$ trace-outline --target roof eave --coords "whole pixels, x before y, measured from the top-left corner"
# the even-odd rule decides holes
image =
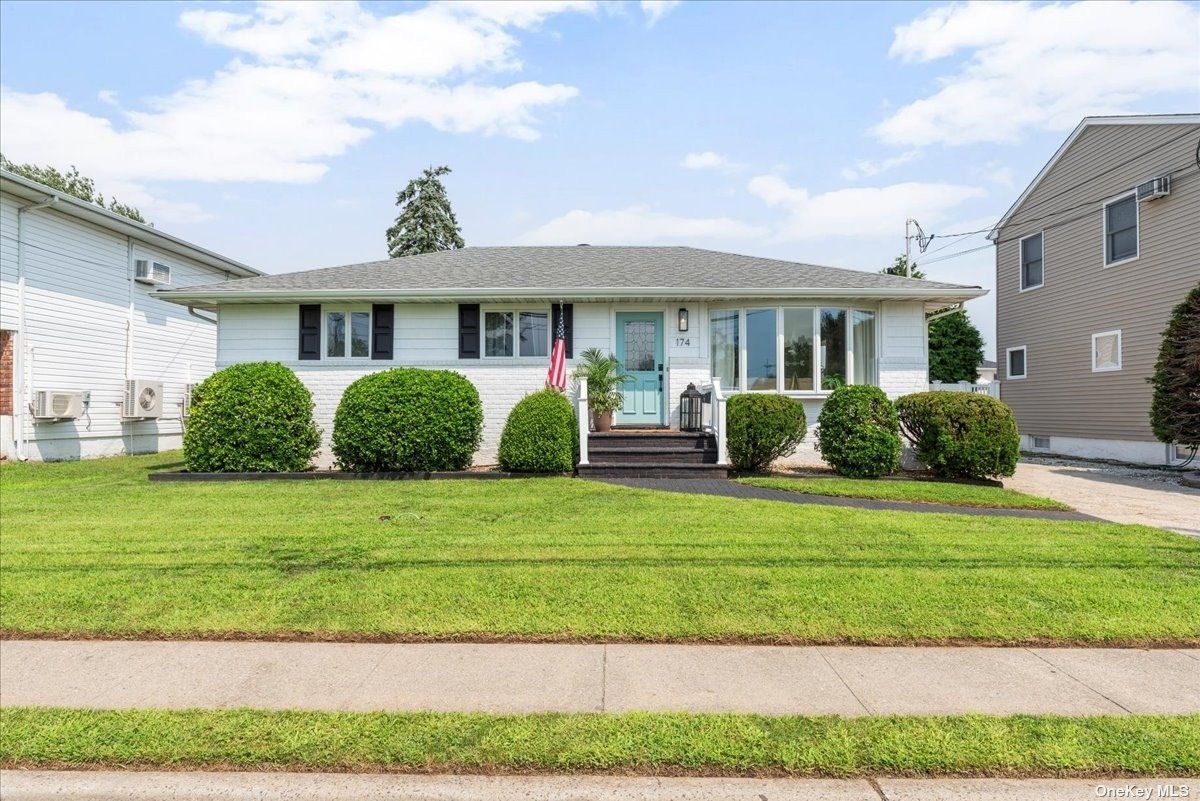
[[[73,217],[123,235],[131,236],[138,241],[185,257],[218,271],[241,277],[258,277],[266,274],[262,271],[228,258],[202,247],[161,231],[149,225],[127,218],[88,202],[12,173],[5,171],[0,176],[0,188],[6,193],[35,202],[54,198],[56,209]]]
[[[156,291],[156,295],[164,300],[182,305],[211,308],[224,303],[300,302],[354,299],[363,301],[382,300],[421,302],[444,302],[544,298],[566,301],[639,299],[683,299],[712,300],[792,298],[800,297],[827,298],[858,297],[876,299],[901,299],[961,302],[986,295],[987,289],[963,286],[944,288],[923,287],[911,288],[813,288],[809,287],[732,289],[728,288],[664,288],[642,287],[620,288],[450,288],[439,290],[419,289],[259,290],[191,291],[185,288]]]

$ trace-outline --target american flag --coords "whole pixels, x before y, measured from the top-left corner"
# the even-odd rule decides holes
[[[560,391],[565,391],[566,387],[565,350],[565,332],[563,308],[560,303],[556,329],[550,359],[550,363],[546,381],[547,387],[552,387]]]

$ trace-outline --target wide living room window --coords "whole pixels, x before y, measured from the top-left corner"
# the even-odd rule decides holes
[[[710,314],[711,367],[713,376],[720,379],[724,388],[793,393],[828,392],[844,384],[878,384],[876,332],[876,315],[874,311],[839,307],[781,306],[714,310]]]

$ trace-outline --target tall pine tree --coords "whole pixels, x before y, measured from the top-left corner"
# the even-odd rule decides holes
[[[386,231],[388,255],[393,258],[404,256],[461,248],[465,245],[445,188],[439,177],[452,172],[448,166],[426,168],[420,176],[409,181],[406,187],[397,194],[396,204],[401,210],[394,222]]]
[[[930,380],[947,383],[974,382],[978,379],[978,367],[983,357],[983,340],[980,332],[969,319],[965,311],[960,311],[929,322],[929,342]]]
[[[1153,392],[1150,415],[1153,432],[1159,440],[1169,443],[1173,442],[1190,447],[1200,446],[1200,285],[1196,286],[1173,311],[1167,327],[1164,332],[1154,373],[1148,380],[1152,384]]]

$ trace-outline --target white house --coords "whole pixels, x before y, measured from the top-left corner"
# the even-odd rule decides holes
[[[216,322],[214,316],[162,301],[153,292],[163,286],[178,287],[260,275],[259,271],[107,210],[7,172],[0,172],[0,452],[12,459],[55,460],[179,448],[186,388],[213,371],[216,354]]]
[[[569,369],[580,352],[592,346],[614,353],[633,377],[614,423],[642,428],[678,427],[679,397],[690,382],[702,387],[716,377],[726,392],[779,392],[803,400],[810,425],[814,424],[823,399],[838,382],[877,384],[893,397],[928,389],[927,316],[986,293],[979,288],[681,247],[474,247],[382,261],[159,291],[164,299],[219,313],[218,366],[270,359],[291,367],[314,393],[316,417],[328,444],[334,412],[345,387],[362,374],[399,365],[456,370],[477,385],[485,409],[484,440],[475,462],[493,463],[505,419],[517,400],[544,386],[551,340],[561,313],[567,335]],[[815,460],[810,436],[793,461]]]

